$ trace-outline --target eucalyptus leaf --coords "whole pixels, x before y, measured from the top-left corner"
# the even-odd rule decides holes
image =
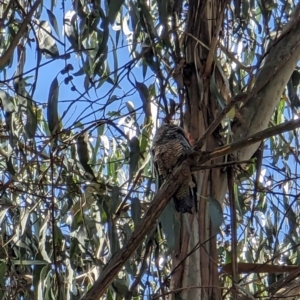
[[[218,200],[212,197],[209,197],[208,201],[209,203],[209,214],[212,224],[216,231],[217,231],[222,224],[223,222],[223,212],[222,207]]]
[[[0,90],[0,98],[4,112],[7,113],[11,113],[15,111],[15,107],[12,98],[8,93],[2,90]]]
[[[138,224],[140,223],[142,210],[141,209],[141,203],[139,198],[135,197],[131,199],[131,209],[132,219],[134,223],[134,228],[137,228]]]
[[[53,135],[56,131],[60,130],[58,112],[58,106],[59,90],[59,86],[57,78],[57,76],[52,82],[50,86],[49,94],[48,98],[47,115],[48,126],[51,133]]]
[[[117,186],[113,186],[111,192],[112,203],[111,204],[111,212],[114,213],[115,213],[118,207],[121,202],[120,193],[120,188]]]
[[[50,23],[54,29],[57,36],[60,37],[58,26],[57,20],[55,16],[52,12],[51,10],[46,9],[49,19]]]
[[[108,233],[110,244],[110,249],[111,255],[114,255],[120,248],[119,239],[117,233],[116,224],[115,226],[114,221],[109,221],[107,225],[108,227]]]
[[[52,31],[50,26],[48,22],[46,21],[37,21],[36,29],[35,29],[38,40],[38,43],[39,47],[47,59],[48,58],[54,58],[59,56],[58,48],[54,39],[52,36]]]
[[[89,177],[89,180],[95,180],[95,176],[93,171],[91,167],[88,163],[90,158],[89,141],[89,137],[87,132],[85,132],[79,136],[77,140],[77,155],[78,153],[79,160],[85,171],[87,176]]]
[[[113,1],[109,1],[109,15],[108,13],[109,22],[112,23],[114,22],[117,15],[121,7],[125,1],[123,0],[111,0]]]
[[[34,101],[30,99],[27,99],[27,120],[25,125],[24,128],[26,134],[29,139],[34,139],[36,133],[37,127],[37,109],[36,105]]]
[[[79,41],[78,32],[77,19],[77,15],[76,11],[72,10],[71,11],[67,11],[64,17],[64,27],[63,25],[65,35],[69,41],[72,47],[76,50],[77,50],[84,49]]]
[[[133,137],[129,142],[130,153],[129,164],[129,181],[131,181],[138,167],[138,165],[140,154],[140,149],[139,140],[137,137]]]
[[[151,117],[151,101],[150,97],[149,90],[145,84],[137,81],[136,80],[135,84],[143,103],[143,110],[145,114],[145,122],[148,123]]]
[[[173,207],[173,203],[169,202],[163,211],[160,217],[159,218],[162,228],[164,234],[168,245],[169,250],[171,251],[174,249],[178,235],[176,231],[175,233],[175,223],[173,222],[178,222],[175,218],[175,213]]]
[[[45,219],[43,224],[41,227],[39,234],[39,246],[38,246],[41,256],[42,254],[43,259],[49,263],[51,263],[51,259],[50,259],[48,250],[46,245],[47,241],[48,219]]]

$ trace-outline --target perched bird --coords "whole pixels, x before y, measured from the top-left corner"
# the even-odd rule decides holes
[[[181,127],[173,124],[164,124],[159,128],[158,128],[153,140],[152,152],[154,165],[157,173],[160,185],[165,181],[172,172],[177,163],[191,153],[192,149],[184,131]],[[178,212],[185,213],[185,212],[192,213],[192,208],[195,204],[195,209],[197,209],[197,200],[196,195],[197,189],[195,176],[192,174],[182,185],[178,186],[176,191],[173,197],[175,208]]]

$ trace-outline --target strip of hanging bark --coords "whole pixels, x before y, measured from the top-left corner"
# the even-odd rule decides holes
[[[238,258],[237,252],[238,252],[237,248],[238,244],[237,237],[237,228],[236,205],[236,201],[234,191],[234,176],[232,167],[228,167],[227,171],[228,191],[230,204],[231,224],[232,236],[231,243],[232,261],[231,265],[232,277],[232,295],[234,299],[236,299],[238,294],[238,290],[237,286],[238,282],[238,269],[237,256]]]

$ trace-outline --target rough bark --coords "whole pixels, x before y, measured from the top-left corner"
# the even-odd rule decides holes
[[[221,299],[217,269],[217,259],[215,233],[210,224],[208,213],[208,205],[204,198],[212,196],[222,203],[227,189],[227,182],[226,173],[219,169],[198,172],[199,214],[191,220],[192,235],[189,240],[189,231],[183,226],[181,235],[183,238],[173,258],[173,266],[176,266],[199,241],[201,250],[195,252],[186,259],[183,265],[172,278],[172,289],[186,288],[181,294],[182,299]],[[215,101],[209,91],[209,84],[215,51],[226,1],[198,1],[189,1],[188,30],[188,36],[186,40],[186,60],[187,64],[194,66],[195,72],[188,78],[187,89],[187,106],[185,120],[185,126],[190,135],[192,140],[197,140],[205,131],[215,117],[216,108]],[[300,58],[300,17],[298,11],[291,23],[269,50],[259,73],[256,77],[256,82],[239,112],[244,124],[236,122],[233,128],[235,141],[267,128],[272,114],[278,103],[288,81]],[[239,150],[236,154],[236,158],[240,160],[250,159],[260,144],[256,144]],[[217,136],[211,135],[202,149],[211,151],[219,145]],[[189,286],[198,286],[200,289],[188,289]],[[223,162],[219,159],[209,163]],[[207,46],[210,51],[202,45]]]

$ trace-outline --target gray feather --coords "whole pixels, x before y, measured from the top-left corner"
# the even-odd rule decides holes
[[[163,124],[157,131],[154,137],[152,149],[153,158],[153,162],[159,177],[160,186],[165,181],[172,172],[175,166],[191,153],[192,149],[190,144],[186,137],[184,130],[179,126],[172,124]],[[196,181],[194,175],[192,175],[186,179],[184,183],[177,187],[176,191],[173,197],[175,208],[178,212],[185,213],[185,212],[192,213],[192,209],[197,200],[196,197]]]

